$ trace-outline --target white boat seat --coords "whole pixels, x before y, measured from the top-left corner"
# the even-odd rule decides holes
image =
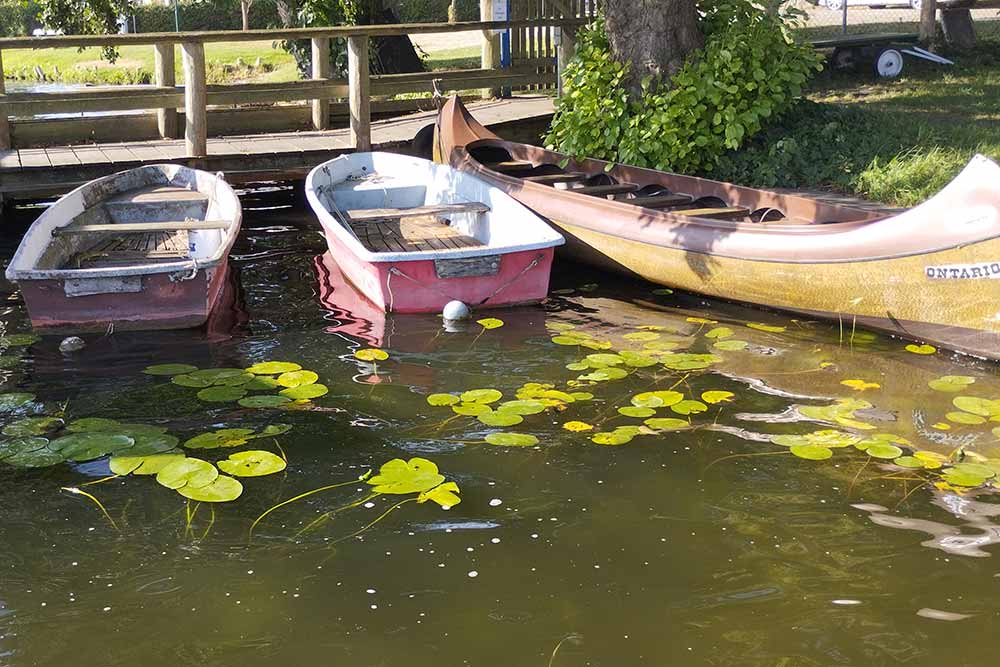
[[[157,185],[125,191],[103,202],[104,208],[115,223],[135,223],[151,221],[161,221],[182,220],[188,218],[200,219],[206,216],[210,198],[204,193],[175,186]]]
[[[383,220],[396,220],[407,218],[430,216],[441,216],[464,213],[482,214],[491,211],[489,206],[481,202],[461,202],[452,204],[439,204],[400,209],[396,208],[362,209],[347,210],[347,214],[352,222],[359,222]]]
[[[231,223],[223,220],[215,221],[168,221],[164,222],[93,224],[72,225],[53,229],[51,235],[55,237],[76,234],[105,232],[119,234],[157,232],[227,229]]]

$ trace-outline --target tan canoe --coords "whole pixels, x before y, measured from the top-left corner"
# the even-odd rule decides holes
[[[593,160],[573,160],[560,153],[501,140],[477,122],[455,97],[444,105],[437,119],[435,157],[501,188],[551,222],[567,237],[565,252],[579,261],[645,278],[659,284],[708,295],[843,321],[993,360],[1000,360],[1000,165],[977,155],[953,182],[921,206],[893,215],[726,183]]]

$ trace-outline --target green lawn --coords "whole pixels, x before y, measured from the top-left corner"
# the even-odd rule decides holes
[[[955,67],[930,64],[907,57],[903,77],[893,81],[877,80],[866,71],[852,74],[822,73],[813,83],[809,100],[754,138],[748,146],[726,156],[712,176],[757,186],[827,188],[905,207],[927,199],[949,181],[976,152],[1000,159],[1000,42],[983,42],[975,53],[954,55]]]

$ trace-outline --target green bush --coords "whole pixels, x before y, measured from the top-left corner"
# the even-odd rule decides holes
[[[444,22],[448,20],[448,8],[451,0],[394,0],[386,5],[393,10],[403,23]],[[480,18],[479,0],[458,0],[458,21],[476,21]]]
[[[242,28],[242,17],[238,0],[216,0],[211,2],[201,1],[179,4],[180,27],[182,31],[219,30],[238,30]],[[173,5],[139,5],[135,7],[135,21],[138,32],[174,32],[176,27]],[[251,5],[249,20],[251,29],[261,29],[277,26],[278,20],[274,3],[264,0],[258,0]]]
[[[648,79],[643,82],[643,94],[639,100],[631,100],[622,84],[630,66],[613,61],[602,19],[581,32],[576,56],[565,72],[564,97],[559,101],[547,143],[564,152],[664,170],[687,172],[711,171],[725,150],[737,148],[762,129],[765,122],[776,118],[792,107],[812,73],[820,69],[820,58],[811,47],[796,44],[785,34],[789,16],[767,14],[745,0],[722,0],[699,5],[706,47],[691,54],[683,68],[666,84]]]
[[[34,1],[3,0],[0,4],[0,36],[6,37],[31,35],[32,30],[41,26],[39,18],[40,8]]]

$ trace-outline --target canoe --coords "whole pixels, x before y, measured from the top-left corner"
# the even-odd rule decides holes
[[[49,208],[28,229],[6,271],[6,278],[18,284],[34,328],[79,331],[180,329],[200,326],[206,322],[224,290],[228,271],[228,255],[241,227],[242,211],[239,199],[223,177],[177,165],[148,165],[94,180],[68,193]]]
[[[664,286],[844,322],[994,360],[1000,359],[1000,165],[979,155],[937,195],[909,211],[890,213],[704,179],[588,159],[578,160],[533,146],[503,141],[476,122],[456,97],[444,103],[436,123],[435,158],[507,192],[555,225],[567,238],[565,252],[579,261],[640,277]]]
[[[536,215],[503,192],[474,177],[427,160],[388,153],[358,153],[339,157],[316,167],[306,178],[307,200],[321,223],[330,251],[347,279],[384,312],[440,312],[449,301],[458,300],[474,308],[537,302],[546,297],[554,248],[565,240]]]

